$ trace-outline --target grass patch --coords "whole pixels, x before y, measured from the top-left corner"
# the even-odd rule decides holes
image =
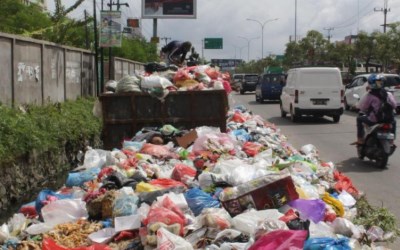
[[[40,151],[46,151],[64,146],[65,141],[76,142],[92,138],[101,133],[101,120],[94,116],[92,113],[95,98],[79,98],[78,100],[41,106],[28,105],[17,109],[10,108],[0,105],[0,162],[8,162],[17,157],[29,152],[33,149]]]

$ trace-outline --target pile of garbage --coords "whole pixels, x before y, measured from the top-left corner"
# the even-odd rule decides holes
[[[156,97],[162,99],[171,91],[201,90],[220,89],[225,89],[229,94],[232,90],[230,84],[230,77],[229,73],[220,71],[218,67],[213,67],[209,65],[198,65],[187,67],[183,67],[179,68],[173,65],[168,67],[158,63],[150,63],[145,66],[145,71],[136,72],[134,75],[127,75],[120,79],[119,81],[111,80],[107,82],[105,87],[106,93],[146,92]]]
[[[54,250],[77,249],[81,250],[120,249],[158,249],[162,250],[187,249],[387,249],[374,243],[395,239],[397,233],[376,225],[355,224],[358,215],[357,204],[363,200],[362,195],[352,183],[351,179],[338,171],[333,163],[321,160],[315,147],[309,143],[298,150],[292,146],[276,126],[251,113],[244,106],[236,106],[228,112],[227,133],[221,133],[218,128],[200,126],[190,131],[180,130],[169,125],[158,128],[144,128],[131,139],[123,142],[123,148],[109,151],[89,148],[83,156],[82,164],[68,175],[65,186],[56,191],[45,189],[39,193],[36,200],[24,205],[11,219],[0,227],[0,243],[3,249],[35,249]]]

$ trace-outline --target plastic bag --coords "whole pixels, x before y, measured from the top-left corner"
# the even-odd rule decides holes
[[[315,224],[323,220],[325,215],[325,209],[326,205],[323,201],[318,199],[312,200],[297,199],[290,202],[289,203],[290,206],[298,210],[300,214],[300,218],[312,220]]]
[[[255,142],[245,142],[242,149],[249,157],[253,157],[257,154],[258,154],[260,150],[260,149],[264,146],[260,144]]]
[[[174,77],[173,78],[173,82],[178,82],[187,80],[191,80],[192,78],[187,70],[183,68],[180,68],[176,73]]]
[[[150,184],[157,187],[162,188],[178,187],[179,186],[186,187],[186,185],[179,181],[176,181],[172,179],[164,178],[158,178],[160,179],[155,179],[150,181],[149,184]]]
[[[359,193],[359,192],[354,186],[350,178],[344,175],[338,171],[334,171],[334,177],[336,181],[337,181],[335,185],[335,189],[339,191],[340,193],[343,189],[344,190],[353,195],[357,196]]]
[[[320,237],[322,238],[310,238],[305,242],[304,246],[304,250],[351,250],[351,249],[349,245],[349,239],[347,238],[341,238],[337,239],[325,237]]]
[[[35,206],[37,214],[40,214],[41,212],[42,207],[46,205],[51,201],[54,201],[60,199],[67,199],[72,197],[72,195],[68,194],[60,194],[48,189],[43,189],[45,190],[40,191],[35,201]]]
[[[250,250],[284,250],[288,249],[295,250],[302,250],[304,245],[304,241],[306,240],[307,236],[307,231],[301,230],[277,230],[267,234],[263,236],[252,245],[249,249]]]
[[[169,149],[169,148],[163,145],[158,145],[147,143],[145,144],[144,144],[140,152],[144,154],[152,155],[153,156],[159,158],[169,158],[174,157],[174,155]]]
[[[53,239],[49,238],[45,238],[42,242],[42,250],[112,250],[109,246],[100,244],[96,244],[86,247],[69,248],[62,246],[58,245]]]
[[[53,202],[49,203],[49,204],[42,208],[41,212],[42,214],[43,220],[46,224],[55,225],[75,221],[81,218],[88,218],[88,213],[86,207],[86,203],[80,199],[65,199],[61,200],[57,200]]]
[[[75,187],[73,186],[81,187],[83,186],[85,182],[93,180],[97,178],[97,176],[100,172],[100,168],[94,167],[81,172],[70,172],[67,177],[66,184],[67,187]]]
[[[214,199],[207,193],[198,188],[193,188],[186,192],[184,195],[189,207],[195,215],[195,216],[199,215],[204,208],[216,208],[220,207],[220,203],[218,200]]]
[[[130,195],[122,194],[118,196],[117,196],[113,202],[113,216],[115,217],[126,216],[134,214],[136,214],[137,210],[137,206],[139,199],[136,195]]]
[[[192,178],[196,176],[197,171],[193,168],[184,164],[176,164],[172,173],[172,174],[171,178],[177,181],[183,182],[184,180],[188,178]]]
[[[193,248],[190,243],[181,237],[178,236],[170,232],[166,229],[162,227],[157,231],[157,249],[164,250],[192,250]]]
[[[129,76],[125,76],[118,81],[116,88],[116,93],[133,92],[141,92],[141,90],[139,86],[140,84],[140,80],[135,76],[131,76],[127,75]]]
[[[167,78],[156,75],[149,75],[151,76],[143,77],[141,80],[141,87],[145,89],[149,89],[158,88],[166,89],[168,87],[173,86],[173,85]]]

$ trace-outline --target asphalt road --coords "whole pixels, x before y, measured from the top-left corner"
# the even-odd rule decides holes
[[[282,133],[288,137],[288,140],[295,148],[300,149],[302,145],[311,144],[318,149],[321,160],[333,162],[340,171],[351,178],[355,186],[366,194],[367,198],[372,205],[387,207],[397,218],[400,226],[400,193],[399,189],[400,169],[400,148],[390,157],[387,169],[380,169],[375,167],[372,162],[366,160],[362,161],[358,159],[355,146],[349,145],[356,140],[356,117],[357,113],[353,111],[347,111],[342,115],[339,123],[333,123],[330,117],[317,118],[309,117],[304,117],[297,123],[291,122],[289,115],[285,118],[280,118],[280,110],[278,102],[268,102],[261,104],[256,102],[254,92],[250,92],[243,95],[236,93],[232,94],[231,104],[238,105],[242,104],[252,111],[253,113],[261,116],[266,120],[276,125],[280,128]],[[396,240],[395,244],[388,246],[393,249],[400,249],[400,240]],[[397,137],[395,144],[400,145],[400,139]],[[399,116],[397,119],[398,128],[399,126]],[[397,133],[399,135],[399,127]]]

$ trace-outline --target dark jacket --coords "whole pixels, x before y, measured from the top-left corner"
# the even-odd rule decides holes
[[[173,63],[174,62],[176,61],[179,56],[179,63],[183,63],[183,62],[185,59],[188,52],[182,45],[183,45],[183,42],[179,41],[172,41],[169,43],[161,49],[162,52],[166,54],[168,54],[168,60]]]

